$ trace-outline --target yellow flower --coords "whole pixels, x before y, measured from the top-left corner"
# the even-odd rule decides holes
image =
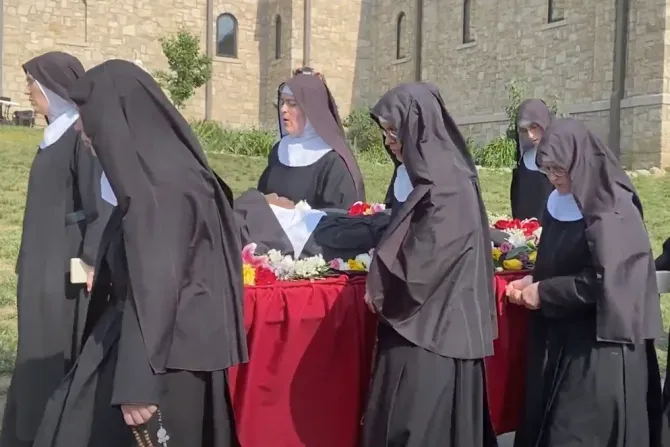
[[[534,251],[529,254],[529,261],[533,263],[537,262],[536,261],[537,253],[538,252]]]
[[[501,250],[497,247],[494,247],[492,250],[493,259],[496,261],[498,261],[502,254]]]
[[[354,259],[349,259],[347,262],[349,270],[354,271],[366,271],[365,265],[362,263]]]
[[[520,270],[524,267],[521,261],[517,259],[509,259],[511,260],[507,260],[503,261],[503,268],[506,270]]]
[[[255,285],[255,268],[250,265],[245,263],[243,266],[243,281],[245,286],[248,286]]]

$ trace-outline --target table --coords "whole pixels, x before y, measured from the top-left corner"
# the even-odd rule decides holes
[[[0,120],[3,120],[10,121],[9,111],[12,106],[19,106],[19,104],[18,103],[6,100],[0,100]]]
[[[245,291],[244,309],[250,356],[250,363],[229,370],[229,381],[240,441],[243,447],[353,447],[357,445],[362,412],[366,401],[372,366],[372,356],[375,344],[376,318],[364,304],[365,277],[341,277],[312,281],[285,282],[272,286],[249,287]]]
[[[250,356],[250,363],[229,369],[229,383],[241,447],[356,447],[371,374],[377,320],[364,303],[365,277],[340,277],[321,280],[278,283],[273,286],[246,287],[244,309]],[[488,397],[494,426],[498,435],[516,430],[521,412],[525,381],[525,337],[527,313],[525,309],[506,303],[504,289],[508,282],[524,276],[524,272],[498,273],[495,280],[498,318],[499,338],[495,342],[495,355],[486,360]]]

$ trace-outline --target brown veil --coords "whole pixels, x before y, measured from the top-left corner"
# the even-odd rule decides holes
[[[538,166],[557,166],[568,171],[572,184],[572,193],[585,219],[586,233],[598,273],[602,278],[604,297],[597,302],[597,338],[602,341],[620,343],[637,343],[660,336],[663,332],[660,310],[660,300],[656,282],[654,262],[647,232],[642,217],[642,208],[636,191],[615,157],[599,138],[590,132],[581,121],[567,119],[556,119],[546,130],[538,148],[537,161]]]
[[[316,132],[344,161],[353,179],[360,200],[365,200],[365,192],[364,183],[361,172],[355,157],[347,142],[335,101],[326,85],[316,76],[304,74],[299,74],[290,79],[279,87],[279,93],[284,85],[289,88]],[[280,130],[282,129],[280,121]]]
[[[243,325],[242,303],[243,295],[241,249],[238,229],[234,219],[229,188],[211,170],[201,147],[187,122],[169,101],[150,74],[131,62],[110,60],[92,69],[70,89],[70,96],[78,106],[85,132],[89,136],[118,201],[118,208],[123,214],[122,225],[130,288],[129,296],[134,296],[140,328],[151,366],[156,373],[163,373],[168,369],[198,371],[222,370],[247,360],[246,337]]]
[[[398,86],[384,95],[372,110],[373,114],[390,122],[396,130],[403,147],[403,159],[414,188],[390,224],[378,247],[368,281],[368,291],[382,318],[406,339],[439,355],[468,359],[481,358],[492,353],[492,341],[497,335],[493,286],[493,268],[487,216],[479,189],[477,171],[464,139],[447,111],[436,87],[426,83],[411,83]]]

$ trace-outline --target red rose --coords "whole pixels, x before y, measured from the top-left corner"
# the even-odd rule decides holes
[[[365,212],[371,209],[371,205],[360,201],[355,203],[349,208],[348,214],[352,216],[360,215],[365,214]]]
[[[277,280],[277,278],[273,271],[267,268],[258,266],[255,270],[255,285],[269,285],[274,284]]]
[[[504,219],[500,219],[493,224],[494,228],[501,230],[506,230],[518,228],[520,222],[516,219],[508,220]]]
[[[540,224],[538,220],[534,219],[529,220],[525,221],[522,225],[522,229],[526,237],[530,237],[536,230],[540,228]]]

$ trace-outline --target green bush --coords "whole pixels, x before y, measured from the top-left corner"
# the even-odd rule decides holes
[[[343,124],[345,128],[347,139],[352,149],[358,155],[371,161],[384,162],[390,162],[389,157],[384,147],[381,133],[378,124],[370,117],[370,110],[367,108],[360,108],[354,110],[344,119]]]
[[[498,137],[482,147],[474,149],[473,155],[476,164],[484,167],[495,168],[513,167],[515,165],[516,151],[516,141],[503,135]]]
[[[274,132],[258,129],[232,129],[224,127],[220,123],[213,121],[195,121],[190,124],[194,132],[198,138],[205,152],[214,153],[222,153],[249,156],[257,156],[266,157],[277,139]]]

